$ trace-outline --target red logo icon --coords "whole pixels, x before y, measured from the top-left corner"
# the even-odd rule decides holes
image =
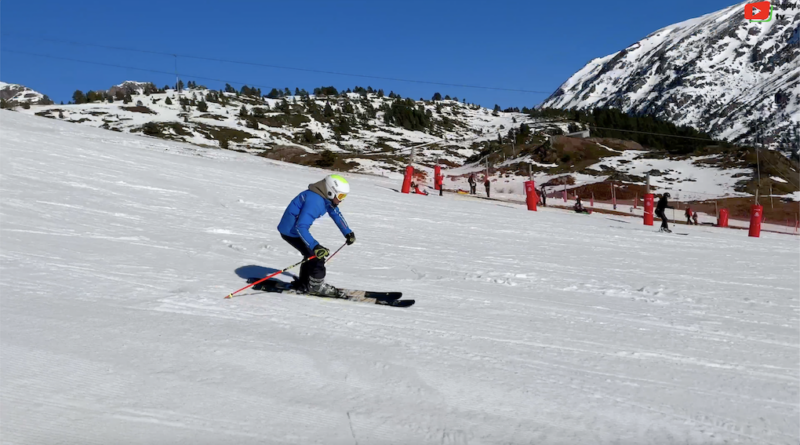
[[[761,2],[749,3],[745,4],[745,19],[749,20],[753,20],[764,21],[770,18],[771,14],[771,5],[770,1],[759,1]]]

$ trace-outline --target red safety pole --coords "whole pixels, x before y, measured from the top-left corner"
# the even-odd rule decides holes
[[[527,207],[529,211],[537,211],[538,195],[535,188],[535,181],[531,180],[529,181],[525,181],[524,183],[526,194],[526,201]]]
[[[434,168],[434,189],[436,190],[440,190],[441,186],[439,179],[441,175],[441,169],[440,165],[436,165]]]
[[[650,193],[644,194],[644,215],[643,217],[644,225],[652,226],[654,219],[654,194]]]
[[[638,201],[638,191],[635,196],[634,205],[634,209],[637,209]]]
[[[401,191],[402,193],[407,194],[411,191],[410,190],[414,170],[413,166],[407,166]]]
[[[719,213],[718,222],[718,227],[724,227],[722,228],[728,227],[728,223],[729,213],[728,209],[725,208],[721,208]]]
[[[751,217],[749,229],[749,237],[760,237],[761,226],[763,215],[763,207],[760,205],[753,205],[751,208]]]
[[[260,280],[259,280],[231,293],[224,297],[225,299],[229,299],[233,297],[233,295],[241,291],[263,282],[273,277],[283,273],[310,260],[314,259],[317,257],[312,255],[312,256],[301,261],[280,271],[278,271]]]
[[[590,207],[593,207],[594,205],[594,199],[593,190],[591,193]]]

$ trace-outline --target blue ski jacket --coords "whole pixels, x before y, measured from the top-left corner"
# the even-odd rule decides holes
[[[293,199],[286,209],[277,228],[281,234],[290,237],[299,237],[311,249],[315,248],[319,243],[314,239],[309,230],[314,221],[326,213],[331,217],[344,236],[352,232],[340,211],[332,202],[310,189],[302,192]]]

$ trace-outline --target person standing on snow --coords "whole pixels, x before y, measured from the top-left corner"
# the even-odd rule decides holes
[[[471,173],[468,179],[468,182],[470,186],[470,194],[475,196],[476,192],[476,181],[474,173]]]
[[[299,278],[293,282],[293,288],[300,292],[329,297],[338,297],[341,293],[338,289],[324,282],[326,273],[325,264],[325,258],[330,255],[330,251],[314,239],[309,230],[314,221],[326,213],[331,217],[346,239],[346,243],[350,245],[354,243],[356,238],[339,210],[338,206],[350,191],[349,183],[341,175],[329,175],[322,180],[313,184],[309,184],[308,190],[303,191],[293,199],[286,209],[278,226],[278,230],[284,240],[297,250],[306,258],[316,255],[316,258],[302,264]]]
[[[685,216],[687,220],[687,224],[689,225],[693,225],[692,220],[693,213],[690,207],[687,207],[686,211],[685,212]]]
[[[698,213],[696,212],[694,212],[692,217],[694,224],[694,225],[698,225]]]
[[[655,215],[661,218],[662,222],[660,230],[671,233],[671,231],[668,226],[668,220],[664,212],[666,208],[675,208],[668,205],[668,200],[671,196],[668,192],[663,194],[659,200],[655,211]]]
[[[487,198],[491,197],[490,196],[490,181],[488,177],[488,175],[485,179],[484,184],[486,192]]]

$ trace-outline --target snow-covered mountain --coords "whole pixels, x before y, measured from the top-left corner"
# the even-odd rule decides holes
[[[108,90],[93,92],[95,100],[87,103],[35,107],[17,111],[123,132],[140,133],[202,145],[229,148],[295,161],[327,150],[342,155],[357,154],[358,169],[399,171],[408,163],[407,159],[394,165],[386,158],[410,157],[413,148],[416,162],[434,162],[441,160],[461,165],[465,159],[480,152],[479,142],[497,139],[525,123],[533,132],[566,133],[569,123],[534,119],[526,113],[496,111],[456,100],[426,101],[389,97],[377,92],[346,93],[327,96],[303,95],[272,99],[259,96],[211,90],[201,86],[176,91],[144,82],[127,81]]]
[[[53,103],[46,95],[21,85],[8,83],[4,82],[0,82],[0,100],[2,100],[6,107],[13,107],[25,104],[33,104],[48,105]]]
[[[651,113],[676,124],[696,127],[718,138],[738,142],[752,142],[757,132],[762,132],[767,143],[774,147],[785,146],[789,128],[800,123],[800,6],[797,0],[773,1],[774,13],[770,22],[750,22],[744,18],[744,2],[714,13],[663,28],[619,52],[593,60],[568,79],[541,107],[574,108],[614,107],[630,112],[645,114]]]
[[[573,122],[533,117],[526,113],[497,111],[453,100],[427,101],[385,96],[380,92],[363,91],[331,95],[291,95],[275,99],[234,91],[224,92],[193,85],[180,91],[143,82],[128,81],[105,90],[92,91],[75,96],[79,104],[18,107],[18,112],[126,133],[131,133],[190,143],[200,146],[229,149],[299,164],[387,176],[399,176],[409,163],[414,164],[420,183],[432,185],[433,165],[439,162],[447,167],[446,189],[468,189],[466,181],[470,173],[486,171],[488,161],[494,194],[522,195],[530,173],[534,174],[539,184],[566,184],[577,187],[613,180],[643,185],[646,173],[652,173],[651,184],[686,199],[706,199],[717,197],[746,196],[754,191],[746,187],[755,170],[746,159],[729,159],[731,155],[718,151],[673,159],[635,143],[603,139],[550,138],[550,134],[562,134],[581,126]],[[775,185],[777,193],[784,194],[796,191],[788,182]],[[770,172],[781,177],[787,172]]]

